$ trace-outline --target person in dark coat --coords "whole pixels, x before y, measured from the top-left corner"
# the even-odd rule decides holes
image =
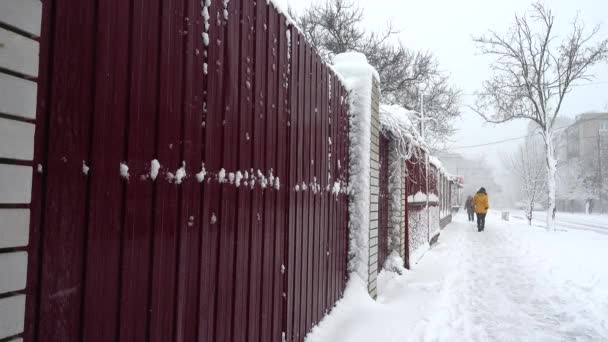
[[[474,222],[474,215],[473,198],[470,194],[466,199],[465,204],[465,208],[467,212],[468,216],[468,221],[473,222]]]
[[[473,203],[477,217],[477,226],[479,232],[483,231],[485,227],[485,218],[489,208],[489,203],[488,196],[484,187],[481,187],[479,191],[476,194],[473,199]]]

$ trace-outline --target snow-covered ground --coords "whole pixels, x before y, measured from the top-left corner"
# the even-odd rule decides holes
[[[491,211],[487,219],[486,231],[478,233],[473,223],[467,222],[463,213],[456,216],[454,222],[443,230],[439,241],[412,270],[401,276],[383,272],[379,279],[379,297],[376,302],[367,296],[365,286],[355,278],[350,281],[344,297],[324,320],[308,336],[308,342],[337,341],[575,341],[608,341],[608,235],[582,230],[563,230],[548,232],[538,227],[528,227],[523,220],[513,219],[509,223],[500,221],[499,213]]]
[[[602,234],[608,234],[608,215],[592,214],[589,215],[581,213],[562,213],[558,212],[556,215],[556,228],[562,230],[572,230],[572,229],[593,231]],[[546,227],[545,218],[547,213],[543,211],[533,212],[533,225],[540,227]],[[510,210],[511,216],[517,220],[525,220],[525,213],[521,210]]]

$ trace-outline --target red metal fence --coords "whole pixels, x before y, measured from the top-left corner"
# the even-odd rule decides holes
[[[407,176],[405,180],[406,188],[406,193],[409,195],[414,195],[419,192],[426,193],[426,175],[425,158],[424,154],[420,152],[417,157],[413,156],[409,159],[405,161],[406,172]]]
[[[388,237],[389,215],[389,206],[390,196],[388,184],[389,180],[389,139],[382,134],[380,134],[379,141],[379,158],[380,162],[379,179],[379,206],[378,210],[379,214],[378,227],[378,264],[381,269],[384,264],[389,252]]]
[[[347,180],[348,128],[344,88],[298,31],[287,24],[286,18],[264,1],[239,0],[202,2],[197,0],[108,0],[100,1],[44,1],[35,158],[44,171],[34,176],[33,203],[32,217],[25,341],[260,341],[303,340],[306,333],[340,297],[345,286],[348,236],[347,197],[341,192],[333,193],[335,182]],[[153,160],[161,165],[157,176]]]

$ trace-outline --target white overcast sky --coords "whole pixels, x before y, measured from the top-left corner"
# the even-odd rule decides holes
[[[399,38],[408,46],[414,49],[431,51],[438,57],[441,68],[451,75],[452,83],[461,89],[464,94],[470,94],[477,90],[481,90],[481,82],[489,77],[488,57],[477,55],[475,47],[471,40],[471,35],[479,35],[491,28],[503,33],[513,21],[514,12],[521,13],[530,8],[531,1],[522,0],[359,0],[358,4],[364,9],[365,21],[370,30],[382,30],[390,20],[400,31]],[[452,146],[457,147],[487,143],[526,135],[526,122],[517,122],[506,125],[497,126],[484,123],[479,117],[465,107],[474,100],[473,96],[463,95],[462,119],[457,122],[458,132],[454,137]],[[602,24],[601,37],[608,37],[608,0],[546,0],[545,4],[552,9],[556,19],[556,28],[561,32],[567,31],[573,17],[578,13],[589,28],[597,24]],[[597,78],[592,82],[600,84],[577,87],[564,105],[562,113],[572,117],[582,112],[603,110],[608,111],[608,65],[602,65],[594,69]],[[483,155],[496,166],[500,164],[496,155],[498,151],[509,151],[517,145],[518,141],[485,147],[454,150],[471,157]],[[297,11],[321,0],[274,0],[291,7]]]

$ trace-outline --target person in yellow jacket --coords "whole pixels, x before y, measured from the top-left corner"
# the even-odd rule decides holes
[[[489,203],[488,196],[484,187],[481,187],[479,191],[475,195],[473,199],[473,203],[477,217],[477,226],[479,232],[483,231],[485,227],[485,217],[489,208]]]

